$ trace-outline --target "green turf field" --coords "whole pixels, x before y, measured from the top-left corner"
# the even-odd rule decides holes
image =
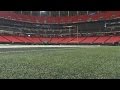
[[[13,49],[0,49],[0,79],[101,79],[103,78],[108,79],[112,78],[113,80],[114,78],[116,79],[120,78],[120,47],[108,46],[103,46],[105,47],[87,48],[82,48],[78,47],[74,48],[41,48]]]

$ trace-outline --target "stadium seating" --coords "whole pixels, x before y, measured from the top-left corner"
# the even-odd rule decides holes
[[[84,39],[85,41],[86,37],[75,37],[74,39],[68,42],[68,43],[72,43],[74,44],[77,43],[75,44],[81,43]]]
[[[75,38],[67,37],[63,40],[59,42],[62,43],[66,44],[73,40]]]
[[[62,42],[63,41],[67,38],[65,37],[59,37],[57,44],[61,44]]]
[[[8,30],[12,30],[18,33],[23,30],[22,34],[24,31],[25,36],[13,36],[8,34],[8,36],[6,35],[1,35],[0,38],[0,43],[15,43],[34,44],[45,44],[43,43],[50,44],[114,44],[119,42],[120,40],[120,36],[105,36],[108,35],[109,29],[104,27],[106,24],[102,21],[101,20],[107,20],[104,22],[108,22],[110,21],[111,23],[117,20],[120,20],[117,18],[120,18],[120,11],[108,11],[103,13],[99,13],[91,15],[87,15],[69,16],[60,16],[62,17],[56,16],[57,17],[49,16],[36,16],[17,14],[12,12],[0,11],[0,17],[1,33],[4,29],[6,33]],[[97,32],[97,30],[102,32],[106,32],[108,33],[103,36],[87,36],[87,34],[83,35],[85,34],[82,33],[92,33],[92,31],[93,29],[93,32]],[[76,33],[77,33],[76,29],[78,30],[78,34],[79,33],[84,36],[81,36],[75,37]],[[31,36],[26,36],[29,31],[30,30],[31,30],[30,32]],[[37,32],[38,29],[39,34],[41,37],[35,35]],[[76,25],[76,24],[80,24],[80,25],[77,29]],[[69,29],[67,26],[68,26],[70,25],[73,27]],[[47,36],[47,33],[49,37],[43,37],[44,35]],[[95,22],[93,21],[98,21],[100,20],[100,22]],[[53,36],[58,36],[56,37],[51,37]],[[89,23],[85,23],[86,22],[91,22]],[[95,27],[93,28],[91,29],[91,27]],[[59,35],[59,36],[56,35],[60,34]],[[71,37],[68,36],[72,35],[71,36]],[[18,21],[20,22],[15,22]],[[108,25],[109,27],[109,22]],[[63,31],[58,31],[61,30]],[[82,23],[83,21],[84,23]],[[28,23],[25,23],[26,22]],[[93,24],[94,23],[96,24]],[[101,25],[98,25],[99,24]],[[18,29],[18,32],[17,31]],[[59,37],[60,36],[62,37]]]
[[[5,37],[0,36],[0,43],[10,43],[10,40],[3,38]]]
[[[13,36],[3,36],[3,37],[13,43],[22,43],[24,42],[18,39]]]
[[[34,44],[40,44],[41,42],[41,40],[37,37],[25,37]]]
[[[93,15],[87,15],[73,16],[68,17],[68,16],[57,17],[53,17],[39,16],[33,16],[27,15],[17,14],[12,12],[8,12],[0,11],[0,18],[3,18],[11,20],[26,22],[33,23],[47,24],[45,23],[50,24],[59,24],[64,23],[62,24],[67,23],[71,23],[84,22],[97,21],[101,20],[101,18],[104,20],[108,20],[118,18],[120,17],[120,11],[109,11],[105,13],[100,13]]]
[[[52,38],[50,42],[50,43],[54,44],[58,44],[59,38]]]
[[[25,43],[34,43],[25,37],[19,36],[15,37],[19,40],[23,41]]]
[[[0,43],[16,43],[31,44],[41,44],[45,43],[54,44],[114,44],[119,42],[120,40],[120,36],[102,36],[96,37],[98,36],[90,37],[92,36],[87,37],[89,36],[77,37],[58,37],[60,38],[56,37],[52,38],[36,37],[21,36],[0,36]]]
[[[40,41],[43,43],[50,43],[51,38],[46,38],[42,37],[44,38],[40,38]]]
[[[111,36],[101,36],[92,43],[97,44],[104,44],[105,42],[106,41],[111,38],[109,37]]]
[[[109,37],[111,38],[109,39],[104,43],[109,44],[113,44],[120,41],[120,36],[112,36],[113,37]]]
[[[93,42],[99,37],[87,37],[87,38],[79,43],[83,44],[93,44]]]

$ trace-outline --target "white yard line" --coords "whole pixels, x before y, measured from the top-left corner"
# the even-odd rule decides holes
[[[6,49],[19,48],[26,48],[39,47],[45,47],[43,48],[48,47],[54,47],[52,48],[43,49],[33,50],[28,50],[30,49],[24,50],[18,50],[14,51],[16,50],[8,51],[4,51],[0,52],[1,53],[7,53],[5,54],[9,53],[22,52],[28,52],[33,51],[31,52],[36,51],[43,51],[47,50],[45,51],[50,50],[57,50],[61,51],[66,52],[62,50],[64,49],[58,49],[56,48],[59,47],[57,48],[62,47],[60,48],[65,47],[64,50],[71,50],[76,49],[78,48],[76,47],[85,48],[92,48],[101,47],[99,45],[95,46],[91,45],[92,46],[86,45],[87,46],[83,45],[7,45],[5,46],[0,46],[0,49],[4,49],[8,50]],[[72,48],[69,48],[70,47]],[[69,51],[67,51],[67,52],[68,52]]]
[[[15,53],[24,52],[28,52],[41,51],[52,51],[57,50],[58,51],[69,52],[71,50],[75,50],[75,48],[64,48],[64,50],[70,50],[68,51],[63,51],[63,49],[59,49],[55,48],[57,49],[53,48],[55,49],[50,48],[52,49],[47,49],[35,50],[23,50],[13,51],[15,50],[11,51],[4,51],[0,52],[1,53],[7,53],[5,54],[9,53],[13,53],[17,52]],[[77,49],[77,48],[76,47],[76,49]]]
[[[5,46],[0,46],[0,48],[25,48],[38,47],[83,47],[87,48],[91,47],[95,48],[93,47],[101,47],[98,45],[5,45],[7,46],[3,45]]]

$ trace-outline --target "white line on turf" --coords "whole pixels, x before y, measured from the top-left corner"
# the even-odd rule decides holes
[[[20,51],[2,51],[2,52],[0,52],[0,53],[6,53],[7,54],[7,53],[15,53],[16,52],[16,53],[20,53],[20,52],[34,52],[34,51],[53,51],[56,50],[57,51],[69,52],[70,50],[75,50],[75,48],[64,48],[64,50],[67,50],[67,51],[63,51],[63,49],[58,49],[56,48],[56,49],[52,49],[52,48],[51,49],[41,49],[41,50],[24,50],[22,51],[21,49]],[[76,49],[78,49],[76,48]],[[69,51],[68,50],[69,50]]]
[[[63,49],[58,49],[59,47],[62,48],[62,47],[65,47],[64,50],[72,50],[78,47],[80,47],[80,48],[96,48],[96,47],[101,47],[97,45],[97,46],[93,46],[93,45],[89,46],[87,44],[85,47],[84,45],[7,45],[7,46],[0,46],[1,49],[5,48],[4,49],[12,49],[12,48],[28,48],[28,50],[23,50],[23,51],[22,50],[15,51],[13,50],[13,51],[2,51],[2,52],[0,52],[0,53],[12,53],[12,52],[15,53],[16,52],[44,51],[44,50],[63,50]],[[36,47],[42,47],[45,48],[45,49],[42,49],[41,50],[39,49],[39,50],[29,50],[29,48],[31,48],[34,47],[35,49]],[[48,48],[46,49],[46,47],[52,47],[48,49]],[[53,48],[52,48],[53,47]],[[64,52],[65,52],[65,51]]]
[[[97,47],[101,47],[98,45],[3,45],[5,46],[0,46],[0,48],[25,48],[38,47],[83,47],[87,48],[92,47],[92,48]]]

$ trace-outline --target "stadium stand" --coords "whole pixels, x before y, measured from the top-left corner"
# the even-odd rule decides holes
[[[96,37],[98,36],[94,37],[82,37],[74,38],[76,37],[72,38],[67,37],[65,38],[60,37],[62,38],[44,38],[40,37],[42,38],[38,37],[26,37],[22,36],[24,37],[20,36],[0,36],[0,43],[16,43],[31,44],[41,44],[45,43],[54,44],[76,44],[74,43],[79,44],[114,44],[120,41],[120,36],[104,36]]]
[[[92,43],[97,44],[105,44],[106,41],[110,39],[110,36],[101,36]]]
[[[22,41],[23,43],[27,44],[34,43],[25,37],[21,36],[16,36],[17,39]]]
[[[14,36],[4,36],[2,37],[8,40],[13,43],[22,43],[24,42],[20,40],[15,38]]]
[[[120,34],[119,30],[120,30],[119,26],[120,18],[120,11],[109,11],[102,13],[93,14],[87,15],[65,16],[55,16],[57,17],[49,16],[35,16],[19,14],[13,12],[1,11],[0,12],[0,43],[11,43],[30,44],[113,44],[111,45],[118,44],[120,41],[120,35],[115,34],[113,33],[117,33]],[[104,35],[99,35],[97,34],[102,34],[105,33]],[[113,34],[111,37],[111,33]],[[91,34],[96,34],[94,35]]]
[[[105,13],[103,13],[92,15],[84,15],[76,16],[66,17],[68,16],[60,17],[52,17],[38,16],[35,17],[35,16],[26,15],[18,14],[11,12],[7,12],[1,11],[0,14],[0,18],[2,18],[12,20],[24,22],[34,23],[47,24],[45,23],[50,24],[57,24],[66,23],[70,23],[85,22],[89,22],[91,18],[91,21],[97,21],[102,19],[103,20],[108,20],[118,18],[120,17],[120,11],[109,11]]]
[[[3,43],[10,43],[10,41],[1,36],[0,37],[0,42]]]
[[[104,43],[109,44],[114,44],[120,41],[120,36],[112,36]]]
[[[94,41],[98,39],[98,37],[88,37],[79,43],[84,44],[93,44]]]

